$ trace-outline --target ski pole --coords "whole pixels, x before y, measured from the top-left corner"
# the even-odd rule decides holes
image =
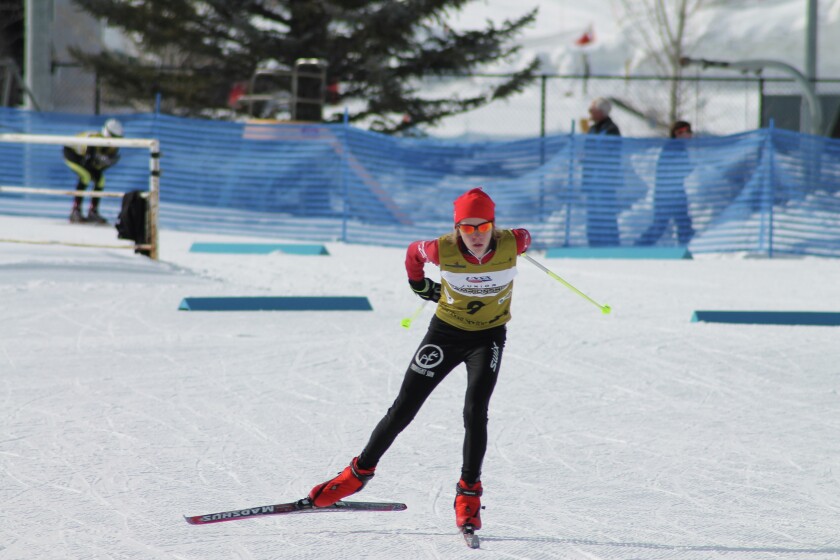
[[[609,314],[612,308],[608,305],[601,305],[568,282],[559,276],[525,253],[520,255],[539,268],[551,277],[564,285],[591,303],[600,308],[603,314]]]
[[[401,326],[404,328],[409,329],[413,321],[418,318],[427,304],[429,300],[424,300],[422,304],[418,307],[410,317],[404,318],[401,321]]]

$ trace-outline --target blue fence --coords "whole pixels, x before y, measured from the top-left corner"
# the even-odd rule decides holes
[[[763,129],[731,136],[685,141],[578,135],[560,135],[506,142],[457,143],[443,140],[394,138],[342,125],[247,124],[186,119],[156,114],[120,115],[129,137],[159,138],[162,144],[161,225],[165,228],[204,232],[236,233],[277,238],[402,246],[414,239],[436,237],[452,226],[452,200],[469,188],[481,185],[497,202],[497,224],[530,228],[537,248],[601,246],[689,246],[692,252],[736,252],[840,256],[840,141],[775,129]],[[59,147],[0,143],[0,180],[1,184],[48,188],[72,188],[76,177],[63,163]],[[105,118],[0,109],[0,132],[70,135],[99,127]],[[124,150],[121,162],[106,174],[109,192],[147,188],[149,155],[141,150]],[[70,199],[0,193],[0,213],[67,218]],[[102,211],[113,220],[120,202],[105,199]]]

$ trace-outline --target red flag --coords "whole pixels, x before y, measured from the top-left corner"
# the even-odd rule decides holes
[[[340,85],[338,81],[333,81],[326,86],[326,98],[327,102],[331,104],[335,104],[338,102],[340,94]]]
[[[589,44],[595,41],[594,28],[590,25],[587,29],[574,43],[579,46],[584,46]]]
[[[248,86],[248,82],[235,82],[232,86],[229,92],[227,102],[229,107],[234,108],[241,97],[247,93]]]

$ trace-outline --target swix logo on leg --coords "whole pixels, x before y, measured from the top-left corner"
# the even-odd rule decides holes
[[[490,365],[491,370],[495,372],[498,364],[500,350],[498,345],[493,341],[492,352],[492,356],[491,360]]]
[[[414,371],[428,377],[434,377],[435,371],[429,371],[443,361],[443,351],[439,346],[432,344],[428,344],[421,347],[418,351],[410,368]]]

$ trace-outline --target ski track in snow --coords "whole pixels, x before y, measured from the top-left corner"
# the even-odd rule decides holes
[[[341,469],[358,453],[390,404],[433,310],[428,306],[409,331],[398,324],[419,305],[405,285],[402,250],[330,243],[330,257],[197,255],[188,252],[189,244],[211,236],[163,231],[161,263],[113,250],[0,244],[0,519],[0,559],[212,559],[343,558],[656,559],[736,558],[802,560],[840,558],[840,443],[840,363],[836,328],[743,326],[690,323],[695,309],[838,309],[840,262],[808,258],[770,260],[701,256],[690,262],[539,260],[615,312],[608,316],[521,260],[512,319],[490,415],[490,440],[482,478],[485,488],[481,552],[467,549],[455,528],[452,507],[462,445],[463,367],[454,370],[384,457],[372,482],[355,499],[405,501],[407,512],[273,517],[201,527],[188,526],[180,516],[293,500]],[[271,294],[368,295],[375,311],[366,313],[196,313],[176,310],[185,296]],[[3,217],[0,229],[89,237],[103,233],[44,220]]]

